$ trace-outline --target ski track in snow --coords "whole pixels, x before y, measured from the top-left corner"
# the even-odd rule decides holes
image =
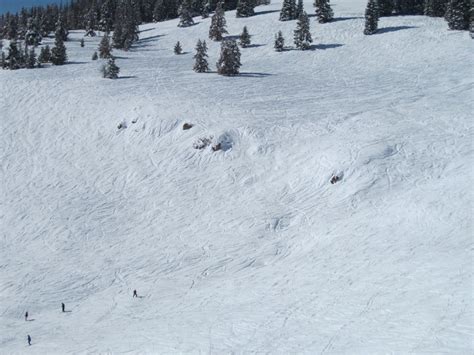
[[[315,50],[273,52],[274,34],[281,29],[290,47],[296,21],[278,22],[281,1],[257,8],[257,16],[237,20],[233,11],[226,13],[229,35],[236,36],[247,24],[255,47],[242,49],[242,76],[225,78],[212,73],[197,74],[192,71],[194,47],[198,38],[208,41],[210,67],[214,71],[220,44],[207,40],[210,18],[188,28],[176,28],[177,20],[141,26],[140,41],[128,52],[115,51],[122,78],[114,81],[100,78],[100,61],[89,60],[101,38],[85,38],[85,49],[78,46],[82,31],[73,31],[67,43],[70,65],[32,70],[0,71],[1,142],[0,255],[0,353],[305,353],[312,354],[357,353],[473,353],[472,240],[472,43],[467,32],[447,31],[444,20],[419,16],[381,18],[381,33],[371,36],[362,35],[364,0],[333,0],[337,22],[321,25],[310,17]],[[191,147],[198,138],[211,136],[224,143],[224,151],[196,150]],[[179,39],[186,54],[174,56],[172,48]],[[328,182],[333,174],[342,174],[342,180],[333,186]],[[182,131],[183,122],[194,123],[193,129]],[[34,321],[24,322],[23,315],[27,309]],[[26,334],[32,335],[33,347],[26,346]],[[72,312],[60,313],[61,301]],[[306,11],[314,13],[310,2],[305,2]],[[125,122],[128,128],[117,130],[118,123]],[[133,288],[142,297],[131,299]]]

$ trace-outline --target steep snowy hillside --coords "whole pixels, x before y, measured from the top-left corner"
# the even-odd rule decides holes
[[[0,353],[282,353],[470,353],[474,350],[472,190],[472,153],[473,43],[467,32],[448,31],[444,19],[415,16],[381,18],[379,35],[363,36],[365,0],[333,0],[336,21],[322,25],[311,17],[314,50],[274,52],[274,34],[281,29],[289,46],[296,21],[278,22],[281,1],[257,8],[257,16],[236,20],[234,12],[226,12],[229,36],[236,36],[246,24],[252,36],[253,46],[242,50],[242,75],[233,78],[192,72],[195,41],[207,38],[210,19],[196,19],[198,25],[178,29],[176,20],[142,26],[139,43],[129,52],[115,51],[122,78],[114,81],[100,78],[99,63],[90,59],[101,38],[86,38],[85,48],[78,46],[83,33],[74,32],[68,44],[69,65],[32,70],[0,71],[0,232]],[[220,152],[192,148],[198,138],[212,136],[224,146]],[[213,72],[220,45],[207,40]],[[173,45],[179,40],[186,54],[174,56]],[[336,185],[328,182],[336,172],[344,177]],[[181,130],[184,122],[195,124],[191,130]],[[310,0],[305,2],[306,11],[314,13]],[[32,347],[27,346],[26,335],[32,336]],[[117,130],[119,122],[126,123],[127,129]],[[22,317],[29,310],[30,323]],[[69,312],[61,313],[61,301]],[[135,288],[140,298],[131,298]]]

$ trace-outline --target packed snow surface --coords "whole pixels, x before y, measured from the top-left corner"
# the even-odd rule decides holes
[[[115,51],[122,78],[115,80],[102,79],[99,70],[102,61],[90,61],[100,38],[86,38],[84,49],[78,43],[84,32],[74,31],[68,44],[69,65],[31,70],[1,71],[0,188],[0,353],[279,353],[333,354],[338,353],[472,353],[474,349],[472,188],[473,140],[473,43],[467,32],[449,31],[443,19],[418,16],[381,18],[377,35],[363,36],[365,0],[333,0],[336,21],[321,25],[311,16],[312,51],[273,51],[274,34],[281,29],[290,48],[296,21],[278,22],[281,1],[257,8],[257,16],[236,20],[234,11],[226,13],[229,36],[237,36],[247,24],[254,45],[242,50],[242,75],[225,78],[214,73],[220,44],[207,40],[212,73],[199,74],[192,72],[194,47],[198,39],[207,39],[210,20],[197,18],[195,27],[177,28],[178,20],[142,25],[139,42],[129,52]],[[223,150],[192,148],[197,139],[211,137]],[[172,48],[179,39],[186,54],[175,56]],[[335,173],[343,178],[333,185],[329,181]],[[194,125],[190,130],[181,130],[185,121]],[[23,320],[24,311],[29,311],[31,322]],[[26,335],[32,336],[32,347],[27,346]],[[310,0],[304,6],[313,15]],[[135,288],[140,298],[131,298]]]

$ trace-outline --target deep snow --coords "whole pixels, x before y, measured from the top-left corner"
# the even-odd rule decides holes
[[[141,26],[140,42],[129,52],[115,51],[122,78],[114,81],[100,78],[99,63],[90,60],[100,38],[86,38],[85,49],[78,45],[83,32],[73,32],[67,45],[71,64],[34,70],[0,71],[1,142],[0,199],[0,353],[276,353],[473,353],[473,304],[472,155],[473,43],[467,32],[449,31],[443,19],[414,16],[381,18],[379,35],[363,36],[365,0],[333,0],[336,22],[320,25],[311,17],[314,51],[273,51],[274,34],[281,29],[289,46],[296,21],[278,22],[280,1],[258,8],[256,17],[236,20],[234,12],[226,13],[229,35],[236,36],[247,24],[255,46],[242,50],[242,76],[224,78],[214,73],[197,74],[192,71],[194,48],[197,38],[206,39],[210,20],[198,19],[194,27],[177,28],[177,20]],[[191,147],[199,137],[211,136],[224,142],[225,151],[196,150]],[[214,71],[220,44],[208,41],[211,67]],[[186,54],[174,56],[173,46],[179,39]],[[332,186],[329,181],[333,173],[343,173],[343,180]],[[181,130],[183,122],[196,124],[191,130]],[[24,322],[23,315],[27,309],[34,321]],[[26,334],[32,335],[33,347],[27,347]],[[128,127],[119,131],[116,126],[124,120]],[[71,313],[60,313],[61,301]],[[142,298],[131,298],[134,288]],[[308,0],[305,10],[315,13]]]

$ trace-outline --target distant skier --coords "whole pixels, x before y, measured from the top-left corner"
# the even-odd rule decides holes
[[[138,299],[137,290],[134,290],[133,293],[133,297],[137,297]]]
[[[25,321],[28,321],[28,310],[25,314]]]
[[[62,303],[61,302],[62,312],[65,312],[65,305],[66,304]]]
[[[28,335],[27,336],[28,345],[31,346],[31,337],[32,336]]]

